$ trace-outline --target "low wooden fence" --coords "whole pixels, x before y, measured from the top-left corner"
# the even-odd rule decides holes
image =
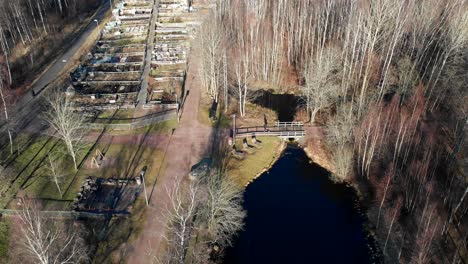
[[[102,129],[107,128],[105,129],[120,130],[131,130],[143,127],[149,125],[177,118],[177,109],[172,109],[164,111],[137,118],[121,119],[102,118],[96,119],[95,118],[94,122],[88,124],[90,129]],[[124,123],[110,123],[118,121],[126,122]]]
[[[63,218],[73,219],[86,218],[92,218],[96,219],[116,216],[119,217],[125,217],[129,216],[129,213],[114,213],[110,212],[102,213],[84,212],[78,211],[73,211],[41,211],[41,214],[48,218]],[[20,210],[6,209],[0,209],[0,213],[4,216],[15,216],[20,214],[24,211]]]

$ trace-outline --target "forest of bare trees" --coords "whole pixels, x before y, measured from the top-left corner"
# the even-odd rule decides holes
[[[369,217],[376,230],[376,237],[385,258],[388,262],[421,263],[459,263],[462,257],[460,249],[465,247],[468,226],[466,214],[468,209],[466,178],[463,171],[466,161],[467,90],[468,40],[468,2],[464,0],[394,0],[357,1],[335,0],[308,1],[229,0],[219,1],[199,36],[202,51],[200,73],[206,90],[213,100],[223,102],[226,108],[233,103],[238,104],[237,111],[243,117],[246,113],[246,104],[258,82],[268,82],[272,88],[296,80],[284,74],[291,67],[299,78],[296,84],[303,103],[298,106],[308,113],[309,121],[314,123],[320,115],[320,122],[325,128],[337,178],[353,182],[365,191],[364,196],[370,204]]]
[[[15,87],[21,86],[28,78],[32,78],[31,71],[38,71],[46,63],[51,59],[51,52],[60,48],[64,41],[72,32],[100,2],[99,0],[88,0],[84,1],[68,0],[24,0],[12,1],[2,0],[0,3],[0,53],[5,59],[1,62],[6,64],[8,72],[7,79],[9,84]]]
[[[385,263],[462,263],[468,237],[468,189],[466,172],[467,134],[468,4],[468,0],[356,0],[214,0],[216,4],[197,36],[198,70],[203,88],[212,100],[244,117],[249,111],[247,105],[256,95],[257,90],[267,87],[279,94],[283,85],[293,87],[300,100],[297,107],[301,113],[306,113],[308,124],[322,127],[333,167],[333,178],[353,184],[359,191],[366,206],[371,229]],[[14,88],[19,87],[51,58],[51,54],[100,1],[96,0],[0,0],[0,115],[3,120],[2,141],[9,142],[9,152],[14,153],[12,137],[12,114],[7,107],[15,98]],[[167,209],[166,258],[160,260],[168,263],[207,262],[222,255],[222,250],[231,245],[234,236],[243,226],[242,189],[233,182],[222,169],[215,169],[196,181],[184,181],[166,190],[171,202]],[[25,208],[20,217],[22,244],[27,258],[39,263],[85,262],[83,241],[79,232],[65,232],[65,226],[57,225],[34,208]],[[65,97],[50,97],[44,119],[62,141],[77,170],[78,141],[82,138],[83,115],[73,112],[71,103]],[[52,152],[45,159],[47,172],[61,196],[62,165]],[[2,184],[0,194],[6,192]]]

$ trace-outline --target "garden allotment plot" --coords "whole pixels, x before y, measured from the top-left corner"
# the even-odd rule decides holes
[[[72,86],[68,88],[69,94],[73,94],[74,101],[83,108],[114,108],[119,107],[134,108],[141,85],[144,62],[153,2],[144,0],[122,0],[112,12],[112,20],[105,25],[100,39],[94,48],[86,57],[81,65],[71,75]]]

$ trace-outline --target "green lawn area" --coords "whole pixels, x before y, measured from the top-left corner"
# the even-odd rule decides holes
[[[162,150],[147,145],[145,141],[140,144],[112,144],[106,152],[105,159],[108,159],[110,165],[99,169],[87,170],[88,174],[91,173],[96,176],[106,178],[116,177],[120,178],[135,177],[140,173],[144,166],[149,166],[145,178],[148,184],[153,183],[156,179],[159,169],[161,166],[164,154]]]
[[[218,106],[218,109],[217,114],[218,118],[215,123],[210,119],[209,114],[210,106],[205,102],[200,102],[198,114],[198,121],[203,124],[207,126],[212,126],[222,128],[230,128],[231,126],[231,118],[224,113],[221,105]]]
[[[139,135],[148,133],[149,134],[168,134],[172,133],[172,130],[178,127],[178,124],[176,118],[160,122],[147,126],[132,130],[109,130],[108,134],[109,133],[110,133],[114,135]]]
[[[136,202],[134,209],[129,218],[113,218],[104,228],[100,222],[90,224],[90,229],[94,229],[94,226],[100,230],[99,235],[94,237],[97,241],[93,241],[98,245],[95,256],[92,262],[97,264],[104,263],[126,263],[126,251],[120,250],[120,246],[133,242],[142,231],[146,220],[146,205],[143,199],[140,197]]]
[[[6,196],[0,198],[0,207],[6,206],[11,196],[27,196],[31,198],[45,199],[44,208],[51,210],[57,210],[69,208],[71,202],[75,197],[84,179],[89,176],[100,177],[133,177],[138,174],[144,165],[149,166],[148,181],[154,182],[157,173],[152,169],[159,169],[162,157],[161,151],[144,143],[140,145],[132,144],[112,144],[106,154],[109,159],[116,159],[110,168],[102,169],[90,169],[84,166],[76,173],[71,158],[65,150],[62,141],[56,138],[43,135],[35,137],[25,133],[19,135],[15,140],[15,148],[19,154],[10,155],[8,148],[3,151],[0,156],[16,173],[12,176],[14,180]],[[173,119],[131,131],[113,131],[112,134],[119,133],[134,135],[153,134],[169,135],[177,125],[177,121]],[[60,168],[62,177],[60,177],[59,184],[60,188],[63,193],[62,197],[49,171],[48,152],[58,152],[64,158]],[[91,147],[91,143],[83,145],[77,159],[79,164]],[[95,150],[91,151],[91,158]],[[101,150],[105,147],[99,146]]]
[[[107,110],[103,111],[98,115],[96,120],[92,122],[96,123],[109,124],[127,124],[133,122],[134,109],[115,109],[111,110]]]
[[[117,110],[106,110],[101,112],[98,116],[98,118],[112,118],[112,117],[117,119],[132,118],[134,113],[134,109],[119,109]]]
[[[262,141],[261,148],[255,149],[253,153],[244,155],[246,156],[241,160],[231,157],[228,166],[228,172],[231,177],[233,177],[236,182],[243,186],[247,185],[251,181],[259,174],[266,169],[268,169],[281,153],[281,151],[284,145],[283,141],[276,137],[262,137],[258,139]],[[236,145],[238,149],[242,149],[242,140],[236,141]],[[249,142],[250,145],[250,139]]]
[[[0,263],[7,263],[8,261],[7,256],[8,258],[9,238],[9,225],[7,221],[5,220],[0,220]]]
[[[36,136],[25,134],[20,134],[15,141],[15,145],[18,150],[16,155],[10,156],[9,153],[2,153],[4,160],[10,160],[9,165],[16,172],[13,176],[13,183],[9,189],[7,197],[19,194],[25,195],[31,198],[40,198],[46,200],[45,207],[49,209],[52,204],[61,208],[68,207],[69,203],[60,201],[71,198],[66,195],[62,198],[55,184],[49,176],[48,161],[48,154],[52,152],[56,155],[63,157],[60,167],[61,175],[59,185],[64,192],[73,179],[76,174],[72,160],[66,151],[64,146],[61,140],[56,138],[44,135]],[[83,144],[77,158],[78,164],[92,145],[90,144]],[[9,203],[7,198],[2,198],[0,201],[1,208]]]
[[[213,123],[209,117],[209,109],[210,109],[208,105],[201,103],[200,104],[198,112],[198,121],[203,124],[207,126],[212,126],[213,124]]]
[[[95,175],[99,177],[132,177],[138,175],[141,170],[144,166],[149,166],[145,178],[149,195],[150,192],[156,182],[160,171],[164,171],[163,163],[164,155],[164,149],[157,149],[144,140],[135,144],[111,144],[105,155],[113,165],[106,168],[88,170],[88,174]],[[131,215],[127,218],[113,218],[104,228],[101,223],[95,223],[101,235],[95,237],[98,247],[93,263],[123,263],[126,257],[125,252],[121,250],[120,246],[130,243],[142,232],[146,218],[146,204],[143,196],[140,196],[135,204]],[[104,141],[98,148],[105,149],[105,143]]]

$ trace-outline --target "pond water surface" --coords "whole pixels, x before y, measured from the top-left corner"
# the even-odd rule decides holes
[[[244,207],[247,211],[246,226],[239,235],[233,248],[228,249],[224,259],[224,263],[354,263],[364,264],[377,262],[371,258],[371,249],[367,233],[363,227],[365,219],[359,212],[354,191],[345,185],[333,183],[330,179],[327,171],[316,165],[312,164],[302,149],[293,145],[289,145],[280,158],[269,171],[263,174],[246,188]]]

